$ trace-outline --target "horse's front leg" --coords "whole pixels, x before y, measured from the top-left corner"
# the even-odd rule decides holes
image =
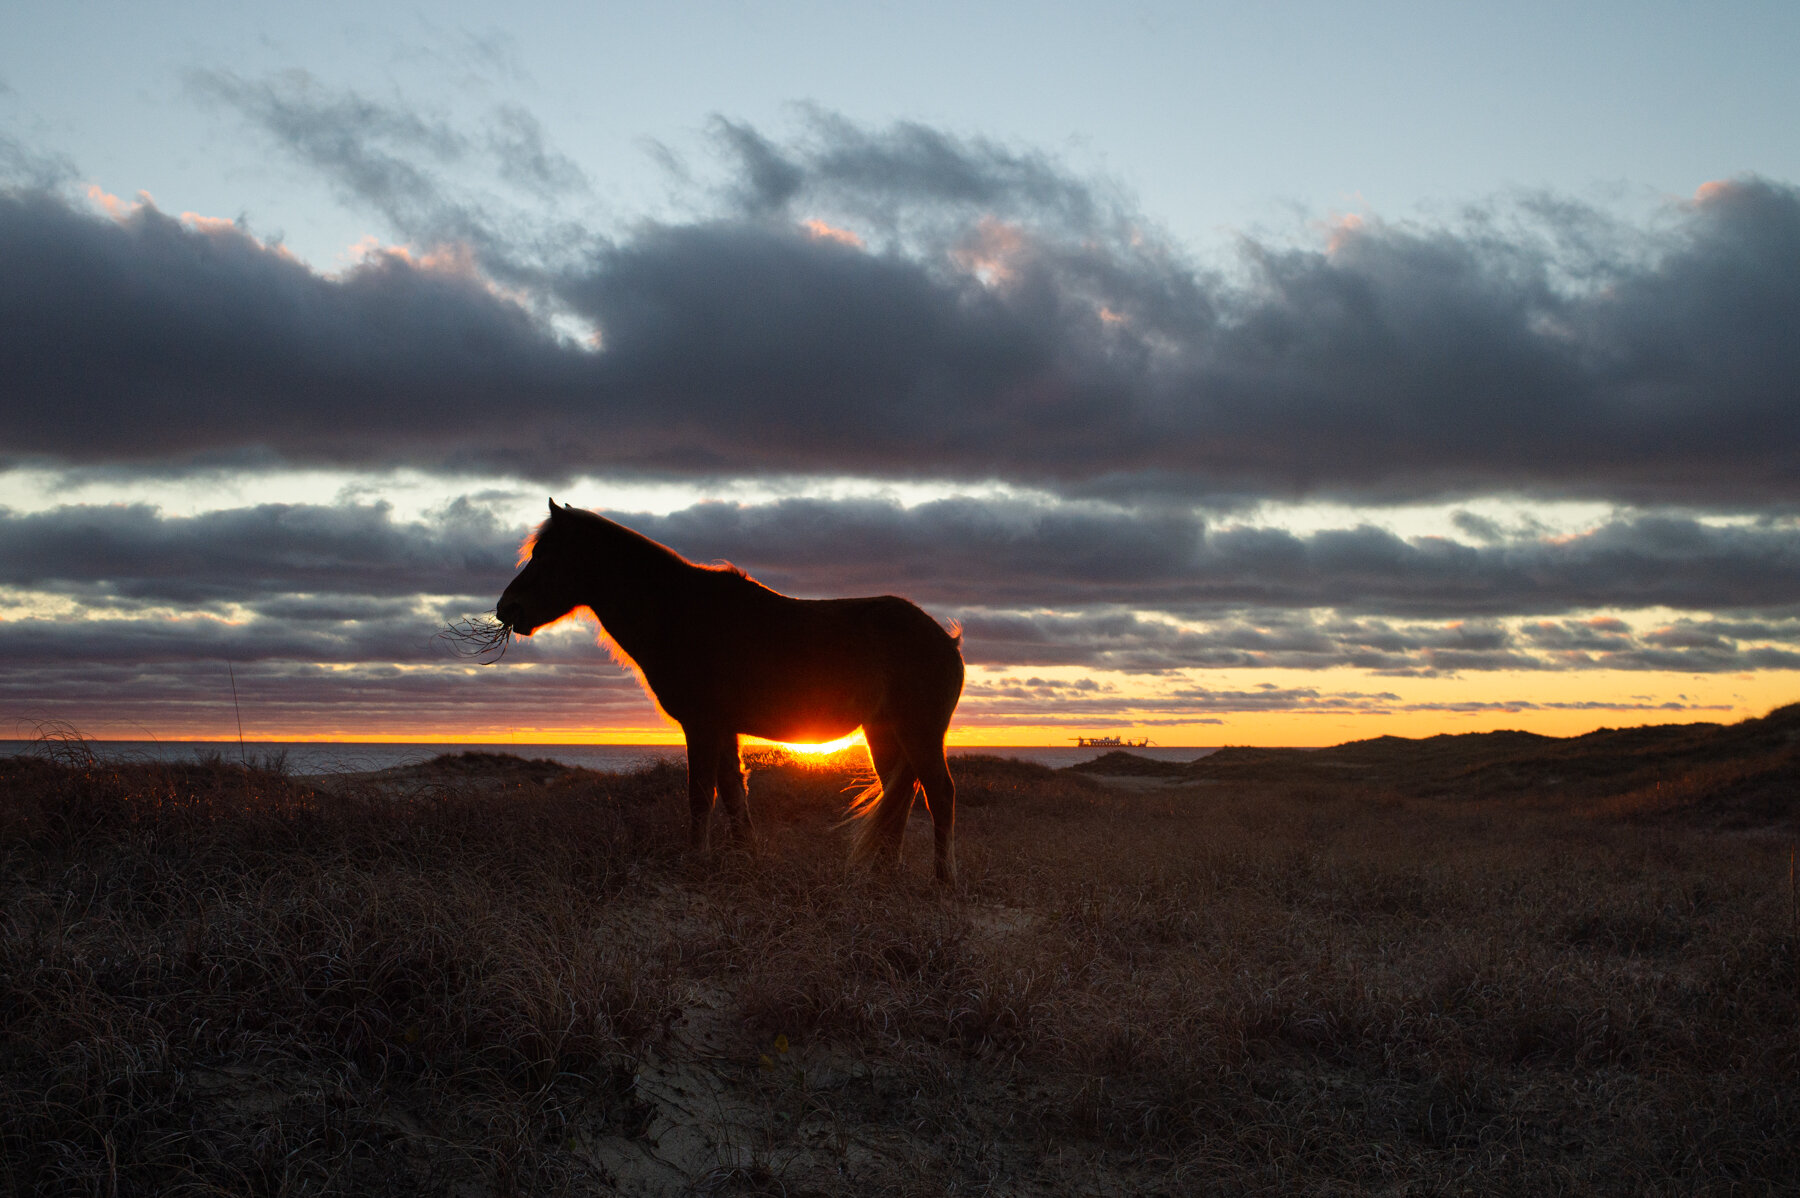
[[[690,812],[689,842],[691,851],[702,854],[708,850],[711,814],[717,789],[719,750],[718,741],[712,734],[684,728],[686,734],[688,765],[688,789]]]
[[[733,841],[754,852],[753,828],[748,806],[746,780],[739,751],[737,735],[733,734],[722,739],[717,759],[717,783],[719,796],[725,808]]]

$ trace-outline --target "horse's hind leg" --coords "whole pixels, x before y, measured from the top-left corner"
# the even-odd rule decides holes
[[[934,875],[940,883],[954,883],[956,876],[954,843],[955,805],[955,785],[949,771],[943,745],[943,735],[940,731],[930,735],[914,735],[905,737],[902,742],[911,765],[924,789],[925,799],[934,827]]]
[[[917,776],[890,728],[865,726],[864,732],[881,795],[864,816],[864,824],[852,850],[852,861],[868,861],[887,868],[896,867],[900,860],[907,817],[915,795]]]
[[[733,734],[720,746],[716,767],[718,791],[725,807],[733,840],[749,848],[754,848],[753,829],[747,801],[746,780],[740,756],[737,736]]]

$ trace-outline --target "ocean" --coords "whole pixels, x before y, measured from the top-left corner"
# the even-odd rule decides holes
[[[84,743],[102,761],[179,762],[218,759],[233,763],[243,761],[255,765],[279,762],[287,772],[301,775],[371,771],[425,762],[440,755],[473,752],[503,753],[531,759],[544,758],[575,767],[610,772],[630,772],[665,760],[685,762],[685,749],[679,744],[660,745],[373,743],[234,741],[153,741],[99,740]],[[1070,746],[951,746],[949,755],[978,754],[1015,758],[1056,768],[1087,762],[1111,750]],[[1128,749],[1130,753],[1159,761],[1188,762],[1214,751],[1210,748],[1152,746]],[[0,756],[43,754],[55,746],[29,740],[0,740]]]

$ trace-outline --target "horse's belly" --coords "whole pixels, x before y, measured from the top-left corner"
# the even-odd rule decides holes
[[[871,718],[877,705],[876,695],[865,686],[821,683],[815,679],[786,679],[778,676],[747,682],[726,702],[735,712],[740,730],[765,739],[795,743],[823,743],[849,735]]]
[[[960,664],[952,642],[916,608],[902,605],[916,620],[892,620],[897,601],[857,600],[838,603],[786,601],[771,608],[772,617],[753,629],[720,624],[690,646],[684,659],[661,664],[645,673],[665,710],[679,721],[791,743],[823,743],[841,738],[868,724],[892,722],[896,715],[922,706],[921,723],[937,718],[941,687],[935,685],[936,658],[947,651],[960,684]]]
[[[861,726],[859,722],[837,721],[826,722],[820,721],[761,725],[742,728],[743,733],[770,741],[792,744],[823,744],[841,739],[855,732]]]
[[[869,713],[855,704],[822,702],[816,701],[788,704],[745,704],[736,721],[743,732],[766,739],[792,743],[823,743],[847,736],[863,725]]]

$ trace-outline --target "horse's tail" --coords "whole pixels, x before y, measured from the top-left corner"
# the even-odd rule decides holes
[[[859,819],[863,822],[851,849],[850,859],[853,864],[880,860],[890,852],[896,858],[917,788],[918,776],[912,765],[903,759],[892,771],[888,779],[878,779],[852,800],[846,819]]]

